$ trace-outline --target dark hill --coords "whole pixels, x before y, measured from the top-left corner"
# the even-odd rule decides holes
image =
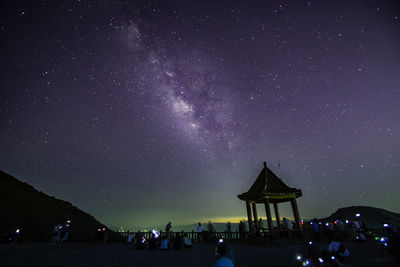
[[[325,219],[326,220],[333,221],[339,219],[343,221],[347,219],[350,220],[354,220],[357,213],[361,214],[361,219],[368,227],[373,228],[381,228],[383,223],[389,223],[393,226],[400,226],[400,214],[388,211],[384,209],[372,207],[360,206],[353,206],[351,207],[347,207],[338,209],[337,211]]]
[[[35,240],[48,240],[51,236],[51,232],[55,225],[71,220],[72,224],[70,238],[74,240],[90,240],[97,228],[105,227],[92,216],[82,211],[68,202],[54,198],[38,191],[26,183],[24,183],[1,171],[0,172],[0,234],[6,234],[15,231],[16,228],[20,228],[26,239]]]

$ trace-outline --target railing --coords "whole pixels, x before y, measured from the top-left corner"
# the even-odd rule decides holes
[[[242,237],[238,231],[232,232],[212,232],[204,231],[200,233],[194,231],[188,232],[180,231],[182,232],[171,232],[167,233],[162,231],[160,231],[160,236],[169,235],[167,236],[171,239],[175,238],[179,233],[180,236],[184,236],[187,235],[190,239],[195,241],[200,239],[201,238],[204,240],[216,240],[220,238],[236,240],[247,238],[247,237],[250,233],[249,232],[243,233],[242,232]],[[124,238],[127,238],[130,233],[132,233],[136,238],[138,235],[143,236],[147,239],[151,238],[153,234],[152,232],[142,232],[138,231],[140,232],[124,232],[119,234]]]
[[[298,236],[299,232],[298,230],[292,230],[274,229],[273,235],[267,230],[262,230],[252,234],[252,235],[248,232],[240,233],[239,231],[227,232],[228,231],[220,232],[212,232],[204,231],[200,233],[194,231],[188,232],[180,231],[182,232],[173,232],[167,233],[160,230],[160,236],[167,235],[171,239],[175,238],[178,234],[181,236],[187,235],[190,239],[196,242],[200,240],[207,241],[214,241],[220,238],[223,238],[227,240],[245,240],[254,237],[265,239],[273,237],[287,237],[292,238]],[[129,234],[132,233],[134,237],[143,236],[147,239],[151,238],[153,234],[152,232],[142,232],[122,232],[119,233],[124,240],[126,240]]]

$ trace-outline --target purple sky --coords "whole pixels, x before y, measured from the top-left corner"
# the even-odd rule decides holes
[[[108,225],[127,228],[163,224],[170,220],[175,224],[246,217],[245,204],[236,196],[248,190],[261,170],[263,161],[290,186],[302,189],[303,195],[298,201],[301,215],[306,218],[325,216],[344,206],[369,205],[400,212],[400,76],[400,8],[391,1],[208,1],[81,1],[4,1],[0,9],[1,66],[0,117],[0,168],[46,193],[71,202]],[[282,216],[292,216],[289,205],[282,205]],[[259,216],[266,217],[260,205]]]

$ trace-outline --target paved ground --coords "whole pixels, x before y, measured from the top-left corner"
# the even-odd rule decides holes
[[[0,245],[0,266],[55,266],[59,267],[68,266],[78,267],[83,266],[186,266],[194,267],[199,266],[213,266],[215,244],[195,244],[192,249],[179,251],[141,250],[134,249],[132,245],[119,243],[109,244],[79,243],[71,243],[60,246],[53,246],[48,243],[26,243],[24,244],[16,244]],[[270,246],[253,246],[245,244],[231,244],[234,251],[235,266],[299,266],[295,259],[298,254],[305,254],[306,246],[300,243],[288,245],[281,242]],[[400,266],[378,244],[372,242],[368,243],[346,243],[353,256],[343,266]],[[326,248],[326,243],[314,244],[321,248]]]

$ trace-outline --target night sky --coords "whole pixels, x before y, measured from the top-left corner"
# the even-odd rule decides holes
[[[298,199],[300,214],[306,218],[327,216],[340,207],[355,205],[370,205],[400,213],[400,10],[395,1],[208,1],[81,1],[2,1],[0,5],[0,85],[0,169],[50,195],[69,201],[109,226],[129,228],[164,224],[171,220],[174,225],[209,221],[233,221],[247,216],[244,202],[236,196],[248,190],[263,167],[263,160],[286,184],[303,190],[303,197]],[[281,216],[293,217],[289,205],[281,205]],[[264,206],[259,205],[259,216],[265,218]]]

